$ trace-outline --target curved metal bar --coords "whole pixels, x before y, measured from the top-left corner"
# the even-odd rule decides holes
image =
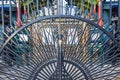
[[[83,74],[86,80],[92,80],[92,79],[89,73],[87,73],[87,70],[82,66],[84,65],[80,64],[78,65],[77,63],[67,60],[63,60],[63,64],[65,62],[75,65],[78,69],[79,67],[79,69]],[[33,72],[35,72],[33,76],[30,77],[31,80],[35,80],[41,69],[48,65],[48,64],[58,62],[57,60],[53,59],[53,60],[46,62],[41,66],[40,66],[36,69],[37,70]]]
[[[94,26],[100,30],[104,32],[102,33],[104,33],[113,40],[115,44],[119,47],[120,47],[118,43],[114,37],[112,36],[114,35],[109,34],[106,30],[97,24],[96,24],[92,21],[78,16],[66,15],[54,15],[50,16],[47,16],[41,17],[28,23],[14,32],[6,41],[3,45],[1,49],[0,48],[0,53],[1,53],[7,43],[19,32],[28,26],[35,23],[40,22],[40,21],[49,19],[54,18],[54,19],[57,18],[61,18],[59,17],[64,18],[68,18],[82,20],[80,21],[86,22]]]
[[[79,62],[79,66],[76,62],[73,61],[65,60],[62,61],[65,62],[66,62],[74,65],[80,69],[78,70],[82,70],[81,71],[84,75],[86,79],[87,80],[92,80],[92,76],[88,73],[88,71],[81,62],[80,64]]]

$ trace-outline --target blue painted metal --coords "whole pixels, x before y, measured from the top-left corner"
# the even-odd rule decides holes
[[[1,1],[0,2],[0,10],[2,10],[2,3],[1,5],[2,1],[3,1],[4,5],[3,9],[4,7],[4,10],[8,10],[9,12],[10,5],[9,5],[11,2],[12,6],[11,4],[12,8],[11,10],[14,11],[16,10],[16,6],[14,1],[12,0],[9,1],[9,0],[8,1],[4,0],[3,0]]]
[[[118,27],[119,33],[118,36],[120,33],[120,2],[119,0],[118,11]],[[118,41],[120,44],[120,36],[118,37],[119,41]]]
[[[103,28],[96,24],[92,22],[91,21],[84,18],[81,18],[80,16],[80,18],[76,16],[67,15],[69,16],[63,15],[59,15],[61,16],[47,16],[39,18],[33,21],[32,21],[24,26],[20,28],[15,32],[13,32],[15,33],[11,35],[8,40],[6,40],[5,44],[3,46],[0,51],[1,52],[4,47],[10,40],[12,38],[20,31],[26,27],[32,24],[39,22],[39,21],[48,19],[53,18],[58,18],[59,17],[64,18],[68,18],[77,19],[88,23],[95,26],[97,28],[101,30],[106,34],[108,35],[106,36],[108,36],[119,46],[113,36],[111,35],[107,32],[105,32],[107,31],[103,29]]]
[[[104,9],[110,9],[109,4],[110,3],[104,3]],[[117,8],[118,7],[118,3],[113,3],[112,6],[112,8]]]
[[[3,44],[4,42],[3,39],[4,39],[3,36],[2,30],[3,32],[2,28],[2,24],[0,27],[0,48]]]

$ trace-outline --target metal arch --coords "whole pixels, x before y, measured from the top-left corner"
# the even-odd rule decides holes
[[[100,30],[104,32],[102,33],[104,33],[112,39],[115,44],[119,47],[120,47],[120,46],[113,36],[107,32],[107,31],[97,24],[96,24],[90,20],[77,16],[67,15],[51,15],[53,16],[49,16],[41,17],[35,20],[28,23],[24,26],[20,28],[11,35],[6,41],[3,45],[0,50],[0,54],[1,53],[3,49],[8,42],[20,31],[28,26],[37,22],[39,22],[43,20],[54,18],[68,18],[77,19],[88,23],[94,26]]]
[[[76,59],[70,58],[73,60],[65,60],[67,59],[63,60],[63,61],[73,64],[78,67],[79,67],[80,71],[81,69],[84,74],[86,78],[87,77],[89,78],[85,80],[92,80],[92,77],[89,71],[85,66],[85,65]]]
[[[43,62],[45,63],[41,66],[40,67],[41,63],[40,62],[37,68],[35,73],[35,71],[33,71],[34,75],[30,76],[30,78],[28,79],[34,80],[34,78],[40,69],[42,67],[48,64],[53,62],[53,63],[57,61],[53,59],[52,61]]]
[[[75,62],[74,61],[64,60],[66,62],[73,64],[77,67],[79,67],[80,70],[82,70],[82,72],[86,78],[86,80],[92,80],[92,76],[90,75],[88,71],[82,63],[79,63],[79,65]]]
[[[86,80],[92,80],[91,76],[90,75],[85,68],[85,66],[84,68],[82,64],[77,65],[79,64],[76,63],[68,60],[63,60],[63,63],[66,62],[74,65],[79,68],[79,69],[83,74]],[[43,63],[43,65],[38,67],[36,70],[36,71],[33,76],[30,77],[31,80],[35,80],[37,75],[38,75],[41,69],[47,65],[51,63],[57,62],[58,61],[54,59],[52,60],[51,60],[47,62],[46,61],[44,65]],[[40,65],[40,64],[39,63],[39,65]]]

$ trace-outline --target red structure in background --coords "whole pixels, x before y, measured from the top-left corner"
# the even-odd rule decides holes
[[[17,3],[17,7],[16,12],[16,16],[18,27],[22,27],[20,26],[22,25],[20,20],[21,10],[19,8],[20,6],[18,2]]]
[[[94,14],[98,13],[98,18],[99,22],[98,25],[101,26],[102,26],[103,21],[102,21],[101,17],[102,13],[101,9],[102,11],[101,7],[102,9],[101,2],[100,0],[99,0],[97,5],[97,9],[95,4],[94,7],[94,12],[93,10]]]
[[[101,9],[102,11],[101,7],[102,9],[101,2],[100,0],[98,2],[98,20],[100,20],[98,24],[99,26],[103,26],[102,25],[103,22],[101,18],[102,13]]]
[[[25,5],[24,8],[24,15],[27,16],[27,11]]]
[[[96,12],[96,5],[94,5],[94,15]]]

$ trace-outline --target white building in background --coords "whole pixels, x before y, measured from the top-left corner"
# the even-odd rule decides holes
[[[65,0],[58,0],[58,3],[56,0],[53,2],[54,6],[54,15],[73,15],[74,16],[76,14],[77,10],[77,6],[73,5],[71,6],[67,4],[69,3]],[[42,43],[45,45],[49,44],[50,45],[54,44],[53,36],[54,34],[52,31],[55,31],[49,27],[47,28],[42,28]],[[69,45],[73,44],[72,45],[78,44],[78,31],[77,33],[76,28],[71,28],[73,29],[68,29],[68,34],[66,35],[69,35],[65,38],[67,38],[66,43]],[[47,6],[43,8],[45,13],[45,17],[46,16],[50,15],[48,14],[51,9],[52,8],[48,9],[47,10]],[[43,15],[42,13],[41,15]],[[53,35],[51,34],[53,33]]]
[[[105,0],[107,1],[105,2],[109,2],[111,1],[109,0]],[[115,2],[119,0],[111,0],[112,1],[116,1]]]
[[[78,32],[77,28],[70,28],[66,29],[67,31],[67,36],[63,36],[63,34],[61,34],[56,35],[55,32],[54,34],[54,29],[49,27],[47,28],[42,28],[42,43],[45,45],[52,45],[55,43],[53,42],[57,42],[55,41],[54,41],[53,37],[55,37],[55,34],[56,36],[56,39],[54,39],[57,40],[58,35],[60,35],[65,38],[67,39],[65,40],[67,41],[63,42],[69,45],[77,45],[78,43]]]
[[[73,15],[74,16],[77,12],[78,8],[77,10],[77,6],[73,5],[72,6],[67,4],[69,3],[65,0],[57,0],[59,1],[56,0],[54,1],[53,2],[54,6],[52,6],[49,7],[49,8],[46,6],[44,6],[40,11],[39,9],[40,13],[40,16],[44,16],[55,15]],[[52,10],[52,7],[54,8]],[[55,11],[51,11],[53,10],[54,10]],[[54,14],[53,15],[53,13],[54,13]]]
[[[52,31],[53,31],[50,27],[48,28],[42,28],[42,43],[46,45],[53,44],[54,44]]]
[[[4,0],[3,2],[5,5],[9,5],[10,4],[9,0]],[[11,0],[11,4],[15,4],[15,2]],[[0,1],[0,5],[2,5],[2,1],[2,0]]]
[[[57,0],[61,2],[57,2],[62,4],[59,4],[60,9],[59,13],[61,14],[59,15],[73,15],[73,17],[76,13],[78,9],[77,10],[77,6],[73,5],[71,6],[67,4],[69,3],[65,0]]]
[[[68,46],[69,45],[73,45],[78,44],[78,32],[77,28],[70,28],[69,30],[68,28],[67,41]]]
[[[9,0],[3,0],[3,2],[4,6],[9,8],[10,4],[9,6],[10,2]],[[15,2],[12,0],[11,0],[11,4],[12,6],[16,6]],[[0,0],[0,8],[2,4],[2,0]]]

